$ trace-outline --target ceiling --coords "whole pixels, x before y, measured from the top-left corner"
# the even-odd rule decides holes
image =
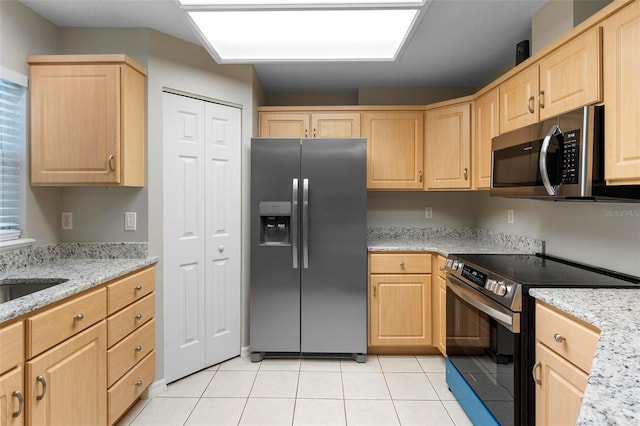
[[[454,86],[478,87],[492,79],[509,64],[514,63],[517,42],[531,38],[531,16],[548,0],[433,0],[397,61],[391,62],[335,62],[255,64],[255,68],[267,92],[309,93],[314,92],[355,92],[358,88]],[[201,44],[185,14],[174,0],[19,0],[25,5],[60,27],[148,27],[193,43]]]

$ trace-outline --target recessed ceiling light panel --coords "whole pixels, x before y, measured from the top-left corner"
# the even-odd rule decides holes
[[[208,45],[210,53],[221,63],[249,63],[283,61],[339,61],[394,60],[419,15],[419,9],[387,9],[336,10],[296,10],[192,11],[187,13]]]
[[[182,6],[193,7],[222,8],[229,9],[250,7],[254,8],[270,7],[268,8],[281,7],[325,7],[329,6],[334,7],[349,7],[351,6],[360,7],[368,5],[374,5],[377,7],[388,5],[394,7],[400,7],[405,6],[418,7],[424,5],[427,0],[238,0],[234,1],[224,0],[177,0]]]

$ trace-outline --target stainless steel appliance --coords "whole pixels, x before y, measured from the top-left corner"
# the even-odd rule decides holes
[[[601,106],[587,106],[547,120],[503,134],[492,139],[492,170],[490,194],[511,197],[540,198],[550,200],[629,201],[640,202],[640,185],[618,186],[607,186],[605,181],[604,158],[605,139],[604,134],[605,107]]]
[[[366,139],[288,139],[254,138],[251,143],[251,262],[250,341],[253,362],[270,355],[303,354],[348,354],[361,363],[365,361],[367,344],[367,252],[366,203]]]
[[[446,379],[449,387],[459,401],[474,424],[491,425],[535,425],[535,385],[531,374],[535,361],[535,299],[529,296],[529,289],[535,287],[639,287],[640,278],[592,267],[545,255],[469,255],[452,255],[447,259],[446,330]]]

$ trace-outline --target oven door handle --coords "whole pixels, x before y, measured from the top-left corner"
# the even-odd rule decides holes
[[[455,277],[447,275],[447,287],[453,291],[457,296],[470,305],[493,318],[504,326],[510,331],[514,333],[520,333],[520,317],[518,313],[515,313],[505,308],[487,297],[465,287],[468,287]]]

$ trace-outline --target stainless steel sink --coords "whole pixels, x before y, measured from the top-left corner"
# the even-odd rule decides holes
[[[19,278],[0,279],[0,303],[2,303],[13,300],[18,298],[68,281],[66,278],[33,278],[29,279]]]

